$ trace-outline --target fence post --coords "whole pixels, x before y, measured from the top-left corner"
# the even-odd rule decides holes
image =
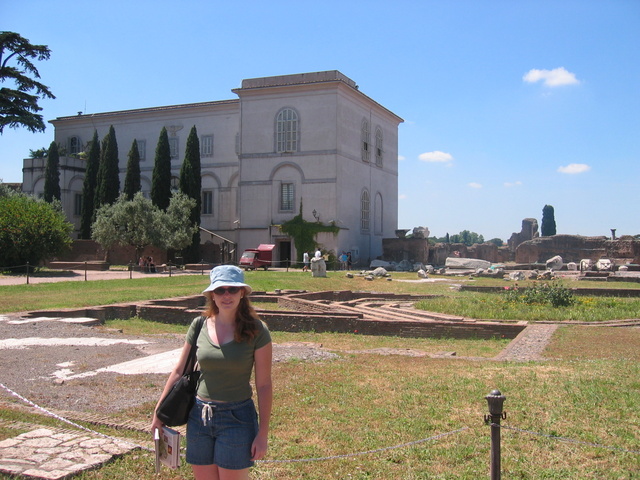
[[[27,274],[26,277],[26,284],[29,284],[29,274],[30,266],[29,268],[29,263],[27,260],[26,265]]]
[[[87,281],[87,261],[85,261],[84,264],[84,281]]]
[[[506,419],[506,413],[503,413],[503,404],[506,398],[498,389],[494,389],[484,398],[488,401],[489,414],[484,417],[485,423],[491,423],[491,457],[490,480],[501,480],[501,466],[500,425],[501,419]]]

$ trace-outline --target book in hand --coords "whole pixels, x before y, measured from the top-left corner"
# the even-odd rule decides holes
[[[177,431],[164,426],[160,432],[157,428],[154,435],[156,460],[155,462],[156,472],[159,472],[162,464],[163,464],[170,468],[178,468],[180,465],[180,433]]]

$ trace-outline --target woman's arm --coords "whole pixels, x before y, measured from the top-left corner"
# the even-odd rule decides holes
[[[259,427],[258,434],[255,439],[252,446],[252,460],[260,460],[265,456],[267,449],[269,428],[272,405],[273,392],[271,375],[272,359],[272,342],[254,351],[255,365],[255,380],[258,399]]]
[[[191,348],[191,345],[185,342],[182,349],[179,360],[170,374],[165,385],[162,393],[158,401],[154,410],[152,423],[151,426],[152,435],[156,428],[161,430],[163,424],[157,417],[155,412],[162,400],[173,386],[176,381],[181,377],[188,359]]]

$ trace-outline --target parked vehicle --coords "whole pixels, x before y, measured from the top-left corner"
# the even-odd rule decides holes
[[[275,248],[275,244],[261,244],[256,248],[245,249],[240,259],[239,266],[247,270],[253,270],[257,268],[262,268],[266,271],[272,264],[273,251]]]

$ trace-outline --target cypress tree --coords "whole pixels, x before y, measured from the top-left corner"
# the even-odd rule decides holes
[[[54,198],[60,201],[61,195],[59,180],[59,156],[58,145],[53,141],[49,146],[45,170],[44,199],[47,203],[52,203]]]
[[[118,148],[114,127],[110,126],[109,133],[104,137],[101,150],[100,163],[97,180],[95,208],[97,209],[101,206],[114,203],[118,198],[120,190]]]
[[[545,205],[543,208],[542,213],[541,232],[541,236],[549,236],[556,235],[556,225],[554,211],[554,207],[550,205]]]
[[[155,161],[152,176],[151,199],[154,205],[163,210],[167,209],[169,205],[171,194],[171,155],[168,134],[166,128],[162,127],[155,154]]]
[[[179,188],[184,194],[193,199],[196,203],[190,214],[190,222],[199,226],[201,222],[201,165],[199,143],[196,126],[194,125],[191,130],[187,140],[185,155],[183,163],[181,168],[179,182]],[[198,229],[193,235],[192,244],[184,250],[184,255],[187,262],[197,262],[200,258],[200,234]]]
[[[123,192],[128,200],[133,200],[134,194],[141,190],[140,158],[137,142],[138,141],[134,139],[128,155],[128,161]]]
[[[97,178],[100,160],[100,145],[97,130],[94,130],[94,134],[91,143],[87,160],[85,178],[83,183],[82,200],[81,226],[80,230],[81,238],[86,239],[91,239],[91,226],[94,220],[95,212],[95,198],[96,194]]]

